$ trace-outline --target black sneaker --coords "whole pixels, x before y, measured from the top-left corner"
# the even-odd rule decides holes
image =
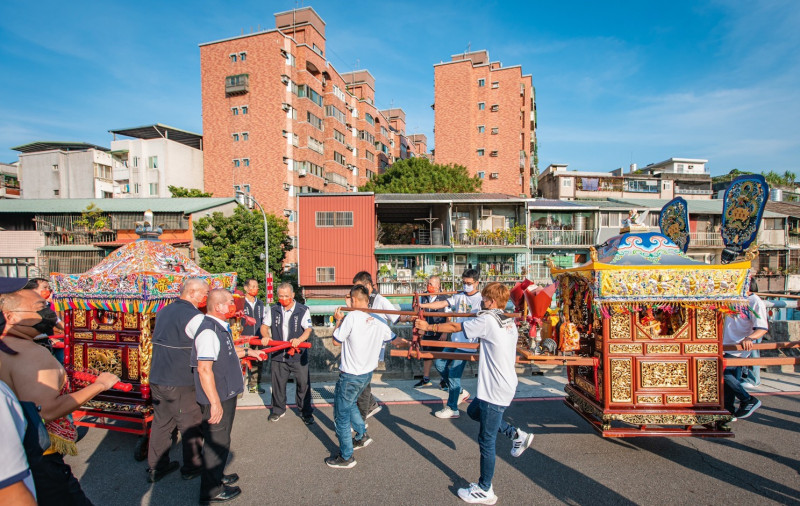
[[[301,418],[305,425],[313,425],[315,422],[314,417],[311,415],[307,415],[309,416],[301,416]]]
[[[421,380],[414,385],[414,388],[419,388],[428,387],[432,386],[432,383],[429,378],[424,378],[424,376]]]
[[[234,486],[229,486],[223,485],[222,491],[217,495],[213,497],[207,498],[201,498],[199,502],[200,505],[208,505],[212,503],[225,502],[229,501],[235,498],[241,494],[241,488]]]
[[[239,481],[239,477],[237,473],[233,473],[231,474],[223,475],[223,477],[221,481],[223,485],[228,486],[229,486],[233,485]]]
[[[365,433],[361,440],[359,440],[353,439],[353,448],[355,452],[355,450],[363,448],[367,446],[373,441],[369,435],[365,432]]]
[[[441,390],[445,390],[446,392],[448,389],[448,382],[441,380],[439,384]]]
[[[172,461],[164,468],[159,470],[151,469],[147,469],[147,481],[150,483],[154,483],[160,480],[169,474],[177,470],[181,465],[176,461]]]
[[[285,412],[284,412],[279,415],[274,413],[273,413],[269,415],[268,420],[271,422],[276,422],[285,415]]]
[[[181,475],[182,479],[187,480],[191,480],[196,478],[200,476],[202,472],[202,468],[198,468],[198,469],[191,470],[187,472],[183,471],[182,470]]]
[[[330,457],[325,459],[325,462],[329,467],[336,468],[348,469],[353,467],[357,464],[355,460],[351,455],[351,458],[347,460],[343,459],[340,454],[335,457]]]
[[[740,419],[744,419],[749,417],[753,412],[761,406],[761,401],[756,398],[751,396],[750,400],[740,404],[740,406],[734,414],[736,418]]]

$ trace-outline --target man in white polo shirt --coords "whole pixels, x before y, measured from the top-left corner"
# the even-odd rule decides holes
[[[334,316],[338,323],[333,335],[336,344],[342,345],[340,364],[340,374],[335,388],[334,415],[335,426],[340,448],[340,455],[330,457],[325,460],[327,465],[334,468],[352,468],[357,463],[353,457],[353,450],[365,447],[372,442],[367,433],[363,418],[357,404],[358,397],[371,381],[373,371],[377,368],[381,349],[385,343],[393,340],[395,336],[384,319],[374,314],[369,314],[369,291],[363,285],[355,285],[350,292],[350,300],[353,307],[360,310],[350,312],[346,317],[338,308]],[[355,437],[351,439],[351,426],[355,433]]]
[[[495,504],[497,499],[492,486],[495,465],[496,443],[497,434],[501,433],[512,440],[511,456],[519,457],[532,442],[534,435],[508,424],[503,418],[504,412],[513,399],[518,382],[515,367],[518,332],[513,319],[505,317],[502,312],[508,302],[509,289],[500,283],[494,282],[487,285],[481,293],[485,310],[478,313],[477,317],[468,319],[462,323],[454,322],[430,325],[423,319],[417,319],[414,324],[419,330],[438,332],[463,332],[469,342],[480,341],[477,395],[466,410],[471,419],[481,422],[478,440],[480,451],[480,480],[476,483],[471,483],[469,487],[457,490],[459,497],[467,503]]]
[[[725,351],[725,356],[741,358],[749,357],[753,344],[765,336],[768,329],[767,312],[763,300],[756,294],[757,288],[755,280],[751,278],[748,293],[748,310],[746,315],[727,316],[724,321],[723,330],[723,345],[742,345],[743,351]],[[724,407],[740,420],[748,417],[761,405],[761,401],[748,393],[742,385],[742,377],[743,367],[726,367],[724,371]],[[737,397],[740,401],[738,409],[734,408]]]
[[[26,429],[27,423],[20,405],[15,395],[4,382],[0,381],[0,427],[4,428],[4,437],[0,439],[0,455],[4,458],[0,459],[0,504],[19,505],[36,505],[34,483],[22,442]]]

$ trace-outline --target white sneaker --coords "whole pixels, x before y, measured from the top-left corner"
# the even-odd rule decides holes
[[[460,414],[459,410],[453,410],[446,406],[439,411],[435,412],[435,416],[439,418],[445,419],[454,418],[459,418]]]
[[[517,428],[517,438],[514,439],[512,443],[511,455],[514,457],[518,457],[531,445],[534,438],[534,433],[527,433]]]
[[[465,402],[469,397],[469,392],[464,389],[462,389],[460,395],[459,393],[458,402],[459,404]]]
[[[492,505],[496,503],[498,498],[494,493],[492,486],[488,491],[484,491],[477,483],[471,483],[468,488],[463,488],[458,490],[459,497],[467,503]]]

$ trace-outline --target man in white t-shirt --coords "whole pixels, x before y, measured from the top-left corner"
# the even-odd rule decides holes
[[[726,316],[723,326],[723,345],[741,345],[743,351],[731,351],[725,352],[725,356],[740,358],[749,357],[753,344],[761,339],[767,332],[768,328],[767,313],[765,305],[762,299],[754,293],[757,289],[755,280],[751,278],[748,294],[748,308],[747,315]],[[724,371],[724,406],[738,419],[743,419],[748,417],[761,405],[761,401],[748,393],[742,385],[742,377],[743,367],[726,367]],[[738,409],[734,408],[737,397],[740,401]]]
[[[334,421],[340,449],[339,455],[330,457],[325,460],[327,465],[334,468],[352,468],[356,463],[353,454],[354,450],[366,447],[372,442],[366,431],[364,420],[358,408],[357,401],[358,397],[371,380],[373,372],[378,364],[380,351],[386,342],[392,341],[395,336],[384,319],[374,314],[369,314],[369,292],[364,286],[356,285],[350,291],[350,302],[355,311],[349,312],[346,317],[339,308],[334,315],[337,325],[333,335],[336,344],[342,345],[340,360],[340,373],[335,389],[334,412]],[[355,432],[355,436],[351,437],[351,427]]]
[[[453,322],[430,325],[423,319],[417,319],[414,324],[419,330],[439,332],[464,332],[468,340],[480,340],[478,383],[477,394],[468,407],[467,413],[472,419],[481,422],[478,439],[480,450],[480,480],[476,483],[471,483],[469,487],[457,490],[459,497],[467,503],[495,504],[497,497],[493,491],[492,480],[494,472],[497,434],[501,433],[513,440],[511,456],[518,457],[531,445],[534,436],[507,423],[503,418],[503,413],[513,399],[518,382],[515,367],[518,332],[513,319],[505,317],[502,312],[508,302],[509,290],[503,284],[494,282],[487,285],[482,292],[482,301],[486,310],[478,313],[477,317],[468,319],[462,323]]]
[[[456,418],[460,416],[458,405],[468,399],[469,393],[461,387],[461,379],[466,362],[462,360],[438,359],[433,362],[435,367],[442,377],[442,387],[446,386],[448,391],[448,398],[445,406],[434,414],[439,418]],[[453,313],[476,313],[481,310],[482,295],[478,289],[479,273],[476,269],[467,269],[462,273],[463,291],[455,294],[443,301],[438,301],[419,304],[422,309],[443,309],[447,308]],[[456,343],[469,341],[463,332],[456,332],[450,335],[450,341]],[[473,349],[459,349],[455,346],[443,349],[442,352],[464,352],[471,353]],[[464,317],[455,317],[454,322],[461,323],[471,319]]]
[[[22,409],[15,395],[4,382],[0,381],[0,427],[4,428],[4,437],[0,438],[0,493],[0,504],[29,506],[36,505],[34,483],[22,443],[27,425]]]

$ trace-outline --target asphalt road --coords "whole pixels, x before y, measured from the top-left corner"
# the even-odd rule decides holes
[[[726,504],[800,504],[800,396],[785,395],[762,396],[763,405],[751,418],[734,423],[736,438],[653,438],[603,439],[557,398],[516,401],[506,412],[512,422],[537,434],[533,444],[519,459],[510,457],[510,441],[498,437],[498,456],[494,485],[500,504]],[[331,406],[317,409],[317,424],[308,429],[291,411],[277,423],[268,423],[266,409],[242,409],[237,412],[233,434],[232,456],[226,471],[239,473],[243,494],[230,504],[241,505],[286,504],[362,504],[367,505],[462,504],[455,491],[478,478],[479,454],[476,438],[479,425],[464,415],[458,420],[440,420],[431,415],[441,404],[390,404],[369,423],[373,444],[355,453],[358,464],[351,470],[329,469],[322,460],[337,450]],[[197,505],[200,480],[184,481],[177,472],[152,485],[145,481],[145,463],[132,460],[135,437],[92,428],[79,444],[80,456],[66,458],[90,498],[98,505]],[[180,458],[180,448],[172,448],[173,459]]]

